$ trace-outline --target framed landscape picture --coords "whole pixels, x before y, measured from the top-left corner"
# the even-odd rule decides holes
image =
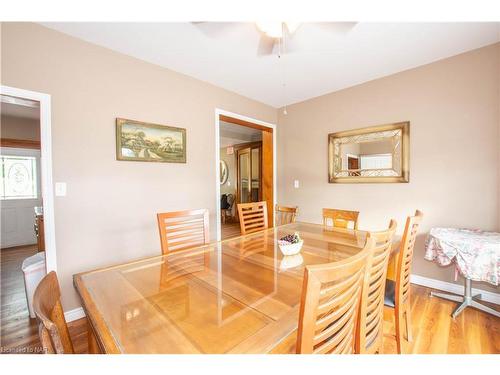
[[[186,129],[155,124],[119,118],[116,118],[116,142],[117,160],[160,162],[179,163],[186,163]]]

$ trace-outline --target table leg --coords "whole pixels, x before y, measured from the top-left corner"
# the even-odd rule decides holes
[[[452,314],[452,318],[456,318],[466,307],[470,306],[493,315],[499,317],[500,317],[500,312],[481,304],[472,298],[481,298],[481,294],[479,294],[472,296],[472,280],[466,278],[464,288],[464,296],[460,296],[451,294],[435,292],[431,292],[429,295],[461,303],[455,309]]]
[[[100,354],[101,352],[95,336],[93,328],[88,318],[87,319],[87,325],[88,345],[88,353],[91,354]]]
[[[485,312],[493,315],[500,318],[500,312],[493,309],[487,306],[481,304],[476,301],[473,300],[471,303],[471,306],[475,308]]]
[[[431,297],[438,297],[456,302],[463,302],[464,298],[461,296],[459,296],[451,294],[436,292],[432,292],[430,293]]]
[[[452,313],[452,318],[454,319],[468,306],[470,306],[470,302],[464,300],[459,306],[455,308],[455,309]]]

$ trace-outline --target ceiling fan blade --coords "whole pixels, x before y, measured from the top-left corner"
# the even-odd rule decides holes
[[[200,21],[198,22],[192,22],[190,23],[207,36],[212,38],[216,38],[222,35],[228,31],[235,26],[235,22],[210,22]]]
[[[326,30],[341,34],[346,34],[352,30],[358,23],[359,22],[318,22],[320,23],[315,23],[317,26],[325,30]]]
[[[258,47],[257,51],[257,55],[259,56],[263,56],[272,55],[273,53],[274,48],[275,44],[275,39],[267,36],[263,33],[260,38]]]

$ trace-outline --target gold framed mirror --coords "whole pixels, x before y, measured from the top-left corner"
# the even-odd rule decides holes
[[[329,183],[404,183],[409,182],[409,122],[395,123],[329,134]]]

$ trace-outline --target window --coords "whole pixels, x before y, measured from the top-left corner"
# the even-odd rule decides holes
[[[36,161],[36,157],[26,156],[11,156],[1,155],[1,173],[0,200],[16,199],[37,199],[37,184]]]
[[[361,155],[361,169],[383,169],[392,168],[392,154],[378,154],[374,155]]]

